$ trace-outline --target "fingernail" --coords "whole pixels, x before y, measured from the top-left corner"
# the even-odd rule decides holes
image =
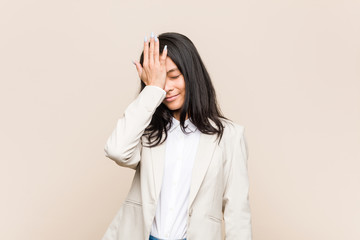
[[[155,33],[151,32],[151,38],[154,38],[154,34]]]
[[[163,51],[167,50],[167,45],[165,45]]]
[[[144,37],[144,42],[147,42],[147,36]]]
[[[137,64],[132,60],[132,62],[135,66]]]
[[[158,40],[157,36],[155,36],[155,42],[159,41]]]

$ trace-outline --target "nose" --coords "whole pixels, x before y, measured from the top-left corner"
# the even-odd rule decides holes
[[[167,78],[165,82],[165,87],[164,89],[166,92],[170,92],[168,91],[172,90],[173,87],[171,85],[171,81],[167,81],[169,80]]]

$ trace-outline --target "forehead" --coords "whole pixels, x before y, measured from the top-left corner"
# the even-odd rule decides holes
[[[170,57],[167,57],[166,60],[166,71],[169,73],[173,72],[178,71],[177,66],[172,60]]]

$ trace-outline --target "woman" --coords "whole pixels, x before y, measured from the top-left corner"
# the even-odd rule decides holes
[[[222,219],[225,221],[225,240],[251,240],[251,217],[248,194],[249,188],[247,169],[247,147],[244,135],[244,127],[222,116],[217,104],[215,92],[209,75],[193,43],[185,35],[169,32],[156,36],[152,33],[149,41],[145,36],[144,49],[138,62],[134,62],[141,80],[141,89],[139,95],[126,109],[107,141],[104,149],[107,157],[115,161],[118,165],[136,170],[132,185],[126,198],[104,235],[102,240],[154,240],[159,239],[216,240],[223,239],[221,235]]]

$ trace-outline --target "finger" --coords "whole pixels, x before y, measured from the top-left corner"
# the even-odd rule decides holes
[[[150,39],[150,44],[149,59],[149,63],[151,67],[154,63],[154,34],[152,31]]]
[[[141,78],[142,70],[141,64],[136,61],[133,61],[136,67],[139,77]]]
[[[144,39],[144,49],[143,54],[144,52],[143,66],[147,65],[148,63],[149,56],[147,55],[149,55],[148,52],[148,48],[149,48],[147,36],[145,36]]]
[[[163,49],[163,51],[160,59],[160,63],[163,65],[165,65],[165,63],[167,55],[167,45],[165,45]]]
[[[159,40],[156,35],[155,38],[155,47],[154,58],[155,64],[158,64],[159,62],[159,45],[160,45]]]

